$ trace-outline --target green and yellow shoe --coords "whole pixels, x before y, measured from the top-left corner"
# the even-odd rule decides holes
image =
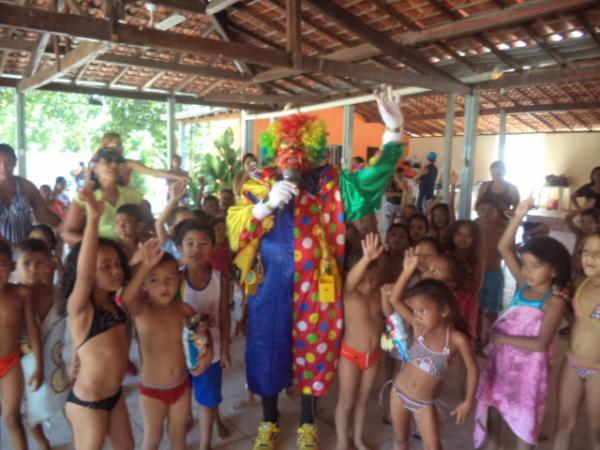
[[[275,442],[278,436],[280,430],[277,424],[273,422],[262,422],[259,426],[258,433],[252,450],[275,450]]]
[[[315,424],[304,423],[297,431],[297,450],[319,450],[318,431]]]

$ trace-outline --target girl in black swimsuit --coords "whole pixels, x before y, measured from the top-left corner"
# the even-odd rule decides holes
[[[134,444],[127,406],[121,394],[121,386],[127,370],[128,345],[125,313],[114,303],[115,292],[121,288],[128,274],[127,258],[114,241],[98,239],[98,223],[103,211],[103,202],[96,199],[89,185],[80,192],[80,198],[86,203],[87,221],[82,244],[75,247],[67,259],[63,288],[64,295],[68,298],[67,312],[70,317],[71,331],[76,348],[76,357],[79,361],[79,369],[65,408],[66,415],[72,427],[76,449],[100,450],[108,436],[114,450],[133,450]]]

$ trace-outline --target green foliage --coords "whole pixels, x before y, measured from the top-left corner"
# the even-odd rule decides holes
[[[16,117],[15,94],[15,90],[13,89],[0,88],[0,125],[0,142],[8,144],[16,148]]]
[[[225,188],[233,189],[233,181],[236,174],[241,170],[240,156],[240,149],[234,149],[233,146],[234,135],[232,130],[229,126],[220,137],[213,142],[217,150],[215,154],[207,153],[200,154],[197,159],[196,170],[193,174],[194,179],[201,177],[205,178],[207,185],[207,189],[209,193],[216,193]]]

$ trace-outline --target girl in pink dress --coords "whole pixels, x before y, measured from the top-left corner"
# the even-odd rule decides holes
[[[550,365],[550,344],[566,311],[567,303],[563,297],[554,293],[567,287],[570,277],[570,257],[565,247],[553,238],[543,237],[533,239],[526,243],[518,256],[515,247],[515,234],[521,222],[533,205],[533,200],[529,198],[519,204],[511,221],[499,242],[498,248],[509,269],[516,280],[519,289],[510,306],[493,325],[491,331],[491,341],[495,346],[481,375],[477,396],[476,420],[474,438],[476,448],[499,449],[501,421],[505,422],[518,439],[514,449],[532,449],[538,440],[546,402]]]

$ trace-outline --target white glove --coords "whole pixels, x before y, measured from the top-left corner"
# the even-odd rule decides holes
[[[401,108],[401,99],[400,95],[394,93],[391,86],[382,86],[380,89],[376,90],[374,94],[376,99],[379,112],[384,123],[389,130],[387,131],[398,129],[397,133],[401,133],[401,129],[403,128],[404,120]]]
[[[258,219],[261,220],[271,214],[275,208],[288,203],[294,195],[298,194],[298,188],[293,182],[283,180],[278,182],[273,185],[269,194],[268,199],[266,202],[257,203],[253,209],[253,216]]]

